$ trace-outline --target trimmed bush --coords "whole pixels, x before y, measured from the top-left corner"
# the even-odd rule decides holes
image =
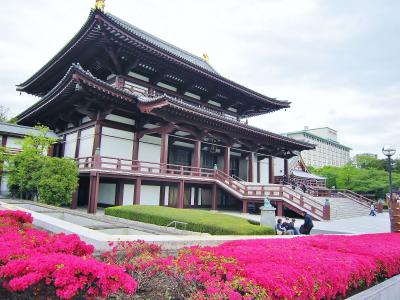
[[[105,214],[126,219],[163,226],[167,225],[174,220],[176,221],[188,223],[187,230],[197,232],[209,233],[213,235],[270,235],[274,234],[274,230],[269,227],[254,225],[244,218],[236,217],[216,212],[190,209],[181,209],[159,206],[131,205],[129,206],[118,206],[105,209]]]

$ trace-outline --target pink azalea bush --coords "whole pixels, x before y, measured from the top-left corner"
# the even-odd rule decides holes
[[[0,211],[0,284],[10,292],[26,292],[38,295],[54,294],[60,298],[67,299],[82,295],[87,299],[98,297],[105,297],[110,294],[122,291],[130,295],[135,292],[137,284],[121,267],[104,263],[97,260],[92,256],[94,248],[81,241],[77,235],[52,234],[32,227],[32,216],[20,211]]]
[[[385,278],[400,274],[400,234],[372,234],[356,236],[327,236],[301,237],[293,239],[271,239],[228,242],[217,247],[208,247],[203,250],[217,256],[235,259],[243,277],[265,290],[267,295],[264,299],[331,299],[342,298],[354,290],[366,288]]]

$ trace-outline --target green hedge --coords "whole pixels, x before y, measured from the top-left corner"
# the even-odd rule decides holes
[[[207,233],[214,235],[270,235],[275,234],[273,228],[262,226],[252,224],[246,219],[211,211],[188,209],[181,209],[158,206],[131,205],[129,206],[122,206],[110,207],[105,209],[105,214],[108,215],[136,221],[164,226],[175,220],[188,223],[187,230],[191,231]]]

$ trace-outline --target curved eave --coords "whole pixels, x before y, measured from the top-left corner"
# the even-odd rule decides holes
[[[134,96],[128,92],[115,88],[108,84],[102,81],[97,79],[88,72],[84,70],[77,64],[73,64],[69,69],[65,75],[57,85],[36,103],[20,114],[16,118],[18,123],[24,121],[53,102],[60,96],[74,93],[76,91],[72,91],[77,83],[81,83],[89,87],[94,88],[112,97],[129,102],[135,102]]]

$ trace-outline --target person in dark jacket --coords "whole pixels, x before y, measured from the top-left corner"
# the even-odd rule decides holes
[[[304,213],[304,223],[300,228],[300,233],[303,234],[309,235],[313,227],[314,227],[311,216],[305,212]]]
[[[299,230],[297,228],[296,229],[294,225],[296,220],[294,219],[292,219],[291,222],[290,221],[286,227],[287,230],[292,230],[294,235],[299,235]]]

